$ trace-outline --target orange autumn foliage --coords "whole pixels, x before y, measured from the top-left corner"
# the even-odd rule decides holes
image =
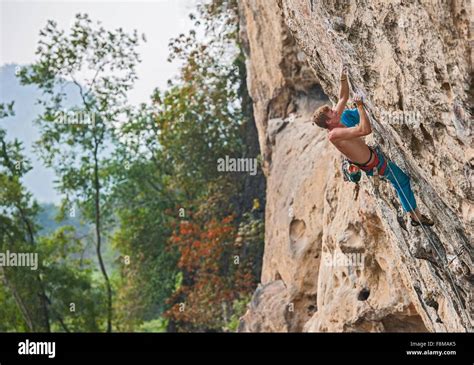
[[[164,316],[181,324],[181,328],[192,329],[220,329],[232,313],[233,301],[249,295],[254,289],[258,279],[253,275],[251,262],[241,261],[236,265],[235,260],[236,256],[240,256],[240,248],[235,245],[237,229],[232,215],[219,220],[212,220],[202,225],[195,222],[181,221],[170,239],[170,244],[178,249],[180,256],[177,264],[183,273],[183,280],[179,288],[170,299],[170,303],[174,303]]]

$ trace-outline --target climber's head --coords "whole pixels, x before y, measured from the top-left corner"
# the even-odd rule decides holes
[[[324,105],[316,109],[312,117],[312,122],[318,126],[325,129],[330,129],[335,126],[339,124],[339,120],[337,112],[328,105]]]

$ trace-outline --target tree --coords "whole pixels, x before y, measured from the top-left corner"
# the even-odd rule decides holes
[[[71,209],[71,204],[76,204],[86,218],[94,225],[95,233],[96,253],[99,267],[104,279],[107,295],[107,332],[112,331],[112,287],[102,255],[102,245],[105,238],[105,232],[112,222],[111,206],[109,199],[113,178],[110,172],[111,163],[109,158],[115,137],[114,129],[120,125],[120,117],[127,114],[126,94],[136,79],[135,66],[140,61],[136,50],[139,40],[136,30],[132,35],[127,34],[120,28],[114,31],[106,31],[99,23],[95,24],[84,14],[78,14],[69,34],[59,29],[54,21],[48,21],[47,25],[40,33],[40,39],[37,51],[38,59],[34,64],[21,70],[20,77],[23,84],[36,84],[48,97],[41,99],[46,111],[36,120],[41,129],[41,138],[37,145],[40,153],[48,167],[53,167],[58,175],[58,189],[66,196],[62,205]],[[60,90],[71,85],[78,87],[82,102],[69,110],[64,110],[64,93]],[[82,80],[78,79],[79,75],[85,75]]]
[[[120,129],[119,144],[114,154],[115,172],[118,181],[113,190],[113,200],[119,226],[112,238],[113,247],[121,253],[119,276],[117,280],[118,294],[116,306],[122,330],[130,331],[136,329],[141,323],[159,318],[166,308],[165,302],[174,289],[178,270],[176,266],[177,258],[177,251],[168,249],[167,242],[172,232],[169,226],[171,217],[167,212],[175,210],[179,200],[171,182],[174,178],[172,166],[163,158],[162,149],[158,142],[159,129],[154,117],[156,110],[153,105],[143,104],[131,112],[128,123]]]
[[[79,237],[72,227],[64,227],[44,236],[34,235],[37,252],[45,257],[41,271],[51,329],[64,331],[97,330],[106,321],[106,331],[163,328],[166,324],[169,330],[233,330],[258,280],[263,246],[264,179],[260,171],[256,178],[247,174],[222,173],[217,170],[217,159],[226,156],[256,158],[259,152],[250,99],[246,90],[244,57],[238,38],[238,9],[236,1],[213,0],[198,6],[198,16],[191,16],[204,31],[204,38],[194,31],[170,41],[171,57],[183,61],[179,76],[164,90],[155,90],[150,103],[134,108],[127,105],[126,94],[136,78],[135,65],[140,60],[135,50],[139,41],[137,34],[127,35],[121,30],[107,31],[84,15],[78,16],[68,35],[51,20],[41,32],[37,62],[19,72],[22,83],[37,85],[44,93],[44,111],[37,119],[42,133],[36,147],[46,165],[54,168],[58,177],[57,188],[64,196],[61,212],[63,216],[76,207],[94,230],[93,237]],[[10,306],[3,313],[16,313],[7,326],[14,326],[21,312],[8,291],[0,291],[0,298],[5,297]],[[63,89],[76,87],[82,101],[65,110],[67,103]],[[93,263],[82,256],[89,242],[95,243],[98,271],[92,269]],[[115,249],[112,259],[103,258],[103,244]],[[72,300],[78,304],[80,315],[75,315],[66,309]],[[176,312],[177,304],[187,302],[189,312]],[[106,302],[101,311],[95,303]],[[87,297],[80,298],[80,290],[87,292]],[[20,229],[13,223],[11,230]]]
[[[46,236],[39,236],[40,228],[35,222],[40,211],[39,206],[22,184],[21,180],[30,169],[30,164],[23,154],[23,148],[19,140],[7,141],[6,131],[0,128],[0,247],[2,252],[25,253],[37,254],[39,267],[34,271],[27,267],[0,267],[0,275],[4,284],[0,291],[0,300],[2,304],[0,312],[0,330],[5,331],[33,331],[37,332],[62,331],[98,331],[97,322],[101,317],[96,308],[96,304],[102,297],[92,279],[91,263],[82,257],[82,247],[73,227],[65,226]],[[12,103],[8,107],[0,103],[0,119],[12,114]],[[77,310],[71,311],[71,303]]]
[[[26,191],[21,183],[21,179],[31,168],[29,162],[22,153],[21,143],[17,140],[9,143],[6,139],[6,131],[0,128],[0,205],[1,209],[0,216],[0,243],[3,250],[9,250],[15,252],[34,252],[36,248],[35,234],[38,229],[34,223],[34,217],[38,211],[38,205],[31,201],[31,194]],[[27,268],[13,268],[0,266],[0,273],[4,283],[11,293],[24,320],[28,329],[32,331],[50,332],[50,321],[46,295],[40,275],[31,271]],[[13,102],[7,105],[0,104],[0,119],[13,115]]]
[[[158,108],[156,120],[160,128],[159,139],[165,158],[175,166],[175,186],[178,191],[183,191],[181,204],[187,208],[187,218],[175,217],[173,236],[170,240],[171,247],[178,247],[180,255],[181,280],[170,302],[172,308],[165,313],[170,320],[169,330],[223,330],[235,315],[234,304],[250,294],[257,282],[263,249],[263,230],[264,178],[260,173],[253,181],[246,175],[219,173],[216,168],[216,159],[228,156],[256,158],[259,152],[250,99],[247,92],[243,52],[238,39],[238,6],[236,1],[213,0],[198,5],[198,16],[192,15],[197,27],[203,29],[203,35],[192,29],[187,35],[182,34],[170,42],[171,60],[180,59],[183,65],[178,79],[169,83],[171,88],[163,93],[158,92],[153,96]],[[237,233],[246,231],[250,225],[255,227],[255,234],[251,241],[248,235]],[[236,255],[243,264],[235,265],[233,259]],[[260,207],[251,210],[255,200]],[[209,235],[220,238],[209,239]],[[180,310],[184,304],[188,309]]]
[[[202,228],[198,223],[187,221],[180,221],[171,239],[172,244],[178,247],[180,254],[178,266],[183,272],[181,285],[170,300],[175,304],[165,315],[178,324],[179,330],[195,330],[218,331],[222,330],[234,314],[234,303],[242,298],[246,298],[257,283],[257,279],[252,270],[251,260],[244,260],[241,266],[240,260],[245,257],[243,249],[247,249],[247,245],[242,245],[241,240],[237,240],[237,230],[233,222],[234,216],[229,216],[220,220],[213,219]]]

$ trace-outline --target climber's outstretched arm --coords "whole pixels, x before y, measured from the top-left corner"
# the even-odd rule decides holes
[[[368,117],[364,108],[364,104],[362,98],[362,96],[358,95],[357,94],[354,98],[354,102],[356,103],[358,111],[360,118],[360,122],[359,126],[363,131],[365,136],[371,133],[372,133],[371,125]]]
[[[360,118],[360,122],[357,126],[349,128],[335,128],[330,131],[328,138],[332,143],[336,142],[365,136],[371,133],[372,131],[368,116],[367,115],[363,106],[363,102],[361,96],[357,96],[353,99],[356,102]]]
[[[347,102],[349,98],[349,89],[347,73],[347,66],[343,65],[342,69],[341,70],[340,82],[339,99],[335,109],[339,116],[341,115],[345,108]]]

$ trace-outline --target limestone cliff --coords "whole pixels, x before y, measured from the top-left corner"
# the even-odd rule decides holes
[[[267,182],[265,250],[261,282],[241,322],[240,331],[472,331],[473,303],[473,259],[472,240],[474,215],[472,125],[471,38],[469,1],[403,0],[240,0],[241,35],[247,55],[248,87],[252,98]],[[351,91],[366,94],[366,108],[374,130],[368,142],[377,143],[390,158],[409,174],[420,209],[434,219],[436,227],[423,229],[411,227],[406,218],[398,215],[399,203],[394,190],[388,183],[364,177],[359,186],[343,181],[340,170],[340,153],[326,140],[326,132],[308,123],[312,110],[323,102],[336,102],[341,62],[348,63]]]

